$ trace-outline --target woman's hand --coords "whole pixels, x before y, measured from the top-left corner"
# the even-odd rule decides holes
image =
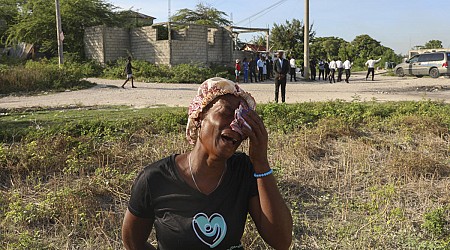
[[[267,156],[268,144],[268,134],[264,124],[260,116],[253,110],[248,110],[250,111],[243,115],[244,120],[250,125],[251,129],[250,129],[245,126],[243,126],[242,130],[248,137],[250,141],[249,154],[250,159],[255,169],[255,172],[266,172],[269,168]]]

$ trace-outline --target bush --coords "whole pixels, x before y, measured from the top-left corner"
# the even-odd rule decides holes
[[[95,73],[94,64],[88,64],[70,63],[64,64],[61,69],[57,64],[47,60],[43,60],[38,62],[33,61],[29,61],[22,65],[14,66],[4,66],[0,67],[1,74],[0,79],[1,84],[0,89],[0,94],[18,93],[22,92],[31,93],[38,91],[49,91],[54,90],[59,91],[63,91],[67,89],[77,89],[90,87],[94,85],[81,79]]]
[[[139,81],[148,82],[171,83],[200,83],[209,78],[216,76],[232,79],[233,72],[233,68],[225,66],[220,66],[216,65],[208,66],[198,63],[181,64],[173,66],[172,68],[167,65],[148,63],[150,62],[139,60],[134,60],[132,63],[134,68],[133,73],[134,77]],[[127,61],[124,57],[114,62],[109,62],[104,70],[102,77],[116,79],[125,77],[125,73],[124,71]]]

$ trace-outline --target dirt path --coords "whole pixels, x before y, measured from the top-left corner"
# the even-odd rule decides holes
[[[73,106],[118,105],[126,105],[139,108],[161,106],[187,106],[195,94],[198,87],[198,84],[167,84],[134,82],[137,88],[131,89],[129,83],[126,89],[120,89],[123,80],[110,80],[94,78],[87,79],[99,85],[89,89],[77,91],[69,91],[49,94],[45,93],[35,96],[9,96],[0,98],[0,108],[50,107]],[[443,101],[450,104],[450,79],[442,77],[436,79],[408,77],[403,78],[375,75],[375,81],[365,81],[365,74],[361,73],[353,73],[349,84],[343,82],[331,84],[326,81],[316,81],[312,82],[300,81],[287,83],[286,103],[292,103],[314,101],[323,101],[339,99],[349,101],[356,99],[367,101],[373,100],[384,101],[419,100],[427,99]],[[259,103],[266,103],[274,100],[274,85],[272,80],[261,83],[241,83],[241,87],[252,94]]]

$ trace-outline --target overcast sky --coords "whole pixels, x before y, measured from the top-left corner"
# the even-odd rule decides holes
[[[393,49],[396,53],[407,54],[408,50],[417,45],[423,45],[430,40],[440,40],[445,48],[450,48],[450,23],[448,19],[450,15],[450,0],[368,0],[310,0],[310,20],[317,37],[336,36],[350,42],[358,35],[366,34],[378,41],[383,45]],[[284,24],[286,20],[292,21],[293,18],[304,21],[304,0],[210,0],[201,2],[226,13],[236,26],[259,28],[272,28],[274,23],[279,24]],[[109,0],[113,5],[125,9],[132,9],[156,18],[155,22],[167,22],[169,12],[169,0]],[[194,10],[199,1],[193,0],[170,0],[170,11],[173,16],[178,10],[185,8]],[[253,35],[239,36],[242,41],[251,39]]]

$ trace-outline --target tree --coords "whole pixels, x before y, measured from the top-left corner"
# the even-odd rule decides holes
[[[274,50],[282,49],[287,51],[287,56],[292,56],[296,58],[301,58],[303,54],[304,45],[304,23],[296,19],[294,19],[290,23],[287,19],[285,24],[279,24],[281,25],[274,24],[274,26],[271,30],[271,34],[270,41],[272,45]],[[311,24],[309,37],[310,41],[314,39],[315,33],[313,30]]]
[[[431,40],[426,43],[425,44],[423,47],[425,49],[430,49],[443,48],[442,41],[438,40]]]
[[[17,42],[24,42],[34,44],[38,46],[42,52],[46,52],[54,56],[57,52],[56,30],[55,7],[54,1],[44,0],[26,0],[28,1],[17,0],[16,2],[18,11],[17,22],[9,27],[7,31],[7,44],[13,44]],[[64,34],[64,50],[69,53],[73,53],[82,58],[84,57],[84,44],[82,38],[86,27],[101,25],[115,25],[119,23],[114,12],[114,6],[101,0],[60,0],[60,8],[62,23],[62,27]]]
[[[340,51],[341,47],[345,46],[349,46],[348,42],[341,38],[333,37],[318,37],[320,38],[315,38],[311,41],[310,52],[311,58],[329,60],[335,59],[340,56]],[[346,56],[342,57],[346,59]],[[347,48],[346,50],[343,51],[347,51]]]
[[[351,42],[353,58],[355,67],[363,68],[366,61],[371,58],[374,59],[381,58],[379,65],[384,65],[385,62],[393,62],[397,63],[401,62],[401,56],[395,54],[393,50],[384,46],[378,41],[372,38],[368,35],[364,34],[358,36]]]
[[[17,0],[0,0],[0,43],[3,44],[7,41],[6,40],[5,33],[9,26],[13,25],[18,14],[17,4]]]
[[[196,5],[195,10],[191,10],[186,8],[184,9],[180,9],[176,14],[171,17],[171,20],[175,22],[192,23],[204,25],[223,26],[228,26],[232,24],[226,17],[228,16],[225,12],[217,10],[217,9],[208,5],[204,5],[202,2]]]

